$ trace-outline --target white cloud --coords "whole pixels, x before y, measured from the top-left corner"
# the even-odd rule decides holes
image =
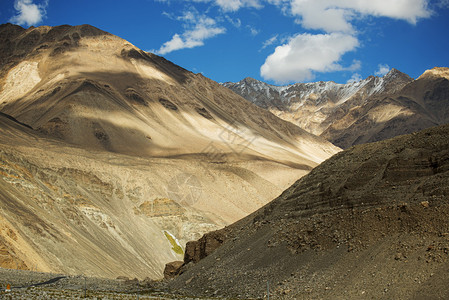
[[[359,60],[354,60],[352,64],[352,65],[347,68],[342,69],[342,70],[355,71],[360,70],[362,65],[361,61]]]
[[[429,0],[377,0],[373,1],[363,0],[265,0],[269,3],[275,5],[294,16],[298,17],[297,21],[303,28],[313,30],[323,30],[327,34],[299,34],[283,45],[276,48],[275,52],[268,56],[264,64],[261,68],[261,75],[266,79],[270,79],[280,83],[312,80],[317,72],[325,72],[349,70],[353,72],[361,68],[361,62],[356,60],[351,66],[347,67],[342,66],[340,61],[344,54],[359,46],[358,33],[352,22],[356,18],[368,16],[383,17],[404,20],[414,25],[420,19],[430,17],[432,12],[428,5]],[[384,75],[385,66],[379,67],[378,74]],[[449,0],[438,0],[444,2]]]
[[[204,45],[204,40],[211,38],[215,36],[226,32],[226,28],[218,25],[216,20],[213,19],[204,15],[200,15],[195,8],[191,8],[190,10],[185,12],[182,16],[176,17],[169,13],[164,12],[163,14],[169,18],[178,20],[184,22],[185,31],[182,34],[178,33],[173,35],[172,39],[164,43],[159,50],[151,50],[152,52],[163,55],[178,50],[188,48],[192,48]],[[262,7],[261,0],[185,0],[186,2],[207,3],[212,3],[220,7],[223,12],[234,12],[244,7],[260,8]],[[227,15],[223,17],[236,28],[241,27],[241,20],[237,18],[233,19]],[[251,34],[255,36],[260,32],[257,29],[248,25],[245,27],[248,28]],[[156,1],[170,4],[170,0],[154,0]]]
[[[251,34],[251,35],[256,36],[258,33],[259,35],[259,30],[249,25],[245,26],[247,27]]]
[[[212,3],[220,7],[223,11],[228,12],[235,12],[245,7],[260,8],[264,6],[260,3],[264,1],[265,0],[178,0],[179,2],[183,2],[206,3]],[[172,2],[169,0],[154,0],[156,1],[170,4]]]
[[[279,6],[285,5],[291,2],[291,0],[267,0],[267,2],[274,5]]]
[[[389,65],[385,64],[380,64],[378,65],[378,69],[375,73],[375,75],[381,77],[385,75],[389,72],[391,68],[390,69]]]
[[[363,0],[291,0],[291,14],[301,17],[299,21],[304,28],[311,29],[319,29],[328,32],[350,32],[354,31],[351,21],[356,15],[384,17],[405,20],[415,25],[419,19],[430,17],[431,12],[428,6],[428,0],[377,0],[373,1]]]
[[[224,26],[231,26],[249,29],[252,35],[261,33],[253,27],[245,24],[245,19],[236,18],[233,13],[245,8],[261,8],[265,5],[274,5],[286,15],[293,16],[298,24],[307,30],[322,30],[323,34],[299,34],[284,42],[277,34],[266,40],[262,45],[261,50],[275,43],[284,45],[277,47],[273,53],[267,57],[260,69],[261,75],[266,79],[282,83],[294,81],[301,81],[312,80],[317,72],[350,71],[354,73],[361,68],[361,62],[356,60],[348,67],[349,62],[342,63],[342,58],[347,52],[355,50],[359,45],[359,39],[362,33],[358,29],[354,21],[367,17],[383,17],[402,20],[414,25],[421,19],[431,17],[433,5],[448,6],[448,0],[314,0],[172,0],[172,2],[207,3],[207,13],[212,6],[218,7],[218,16],[215,20],[202,15],[203,20],[207,19],[212,22],[205,22],[200,20],[198,13],[187,13],[178,19],[189,25],[185,27],[185,32],[176,34],[156,52],[162,54],[185,48],[191,48],[203,45],[205,40],[225,32]],[[384,71],[379,68],[377,75]],[[169,0],[155,0],[163,2],[169,2]],[[226,19],[230,24],[224,23]]]
[[[234,12],[244,7],[262,8],[262,5],[259,0],[215,0],[215,4],[225,11],[230,11]]]
[[[347,83],[352,83],[361,81],[363,79],[361,75],[358,73],[354,73],[350,79],[348,79]]]
[[[328,34],[319,34],[315,35],[307,34],[299,34],[290,39],[288,43],[277,47],[274,53],[268,56],[264,64],[261,68],[261,74],[264,79],[273,80],[279,83],[285,83],[293,81],[306,81],[314,79],[314,72],[328,72],[342,70],[353,69],[360,66],[360,62],[355,61],[353,65],[345,68],[339,62],[344,54],[355,49],[359,44],[358,39],[351,35],[342,33],[332,33]]]
[[[261,49],[264,49],[272,45],[277,42],[278,38],[278,35],[277,34],[263,42],[263,44]]]
[[[241,27],[241,20],[239,18],[233,19],[227,15],[225,17],[227,21],[233,25],[234,27],[239,28]]]
[[[161,46],[159,50],[153,52],[163,55],[178,50],[188,48],[192,48],[204,45],[204,40],[208,39],[220,34],[225,33],[226,29],[217,25],[215,20],[204,15],[200,15],[195,11],[188,11],[176,19],[186,22],[185,23],[186,31],[181,34],[176,34],[168,41]]]
[[[352,16],[352,12],[339,8],[327,8],[326,6],[320,5],[321,0],[317,0],[316,2],[306,0],[304,1],[294,1],[292,4],[292,13],[301,17],[300,23],[304,28],[311,29],[321,29],[327,32],[334,32],[338,31],[345,32],[349,32],[353,31],[352,25],[348,21]]]
[[[17,12],[17,15],[11,18],[10,22],[20,25],[25,25],[30,26],[38,24],[42,21],[46,14],[46,8],[48,5],[48,0],[45,1],[41,4],[34,4],[32,0],[15,0],[14,7]]]

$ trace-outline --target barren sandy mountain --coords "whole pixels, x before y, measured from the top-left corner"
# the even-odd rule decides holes
[[[158,56],[143,51],[120,38],[88,25],[28,28],[6,24],[0,26],[0,267],[111,277],[119,276],[161,278],[164,264],[183,257],[183,244],[209,231],[223,227],[253,212],[339,149],[326,141],[278,118],[201,75],[192,73]]]
[[[175,65],[156,55],[142,51],[124,40],[88,25],[31,28],[27,30],[7,23],[0,28],[0,35],[2,58],[0,104],[0,111],[48,135],[85,147],[134,155],[169,156],[204,153],[211,144],[216,152],[244,154],[278,160],[283,159],[300,164],[315,164],[334,152],[336,148],[286,122],[281,122],[273,115],[249,103],[227,89],[199,74],[194,74]]]
[[[437,68],[425,72],[419,79],[415,80],[395,69],[382,77],[371,76],[362,81],[345,84],[337,84],[333,82],[301,83],[279,87],[248,78],[236,83],[225,83],[224,85],[254,103],[269,110],[278,116],[293,123],[310,132],[322,136],[341,148],[347,148],[353,145],[382,140],[402,134],[410,133],[433,126],[448,123],[447,107],[449,107],[449,91],[448,68]]]
[[[268,280],[272,295],[284,299],[445,299],[449,297],[447,287],[449,283],[449,168],[449,124],[415,133],[380,142],[356,146],[337,154],[317,167],[310,173],[296,182],[279,197],[251,215],[219,231],[208,233],[199,241],[190,243],[185,255],[186,271],[169,284],[173,289],[199,295],[219,295],[239,297],[266,297]],[[191,266],[196,261],[207,252],[208,256]]]

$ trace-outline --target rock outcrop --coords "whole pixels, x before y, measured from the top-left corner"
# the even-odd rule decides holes
[[[195,241],[191,241],[187,242],[185,251],[184,260],[184,264],[187,264],[191,262],[196,263],[209,255],[215,250],[221,246],[227,239],[226,230],[217,230],[219,231],[210,232],[203,235],[199,240]]]
[[[187,242],[185,247],[184,258],[183,262],[176,261],[166,264],[164,271],[164,279],[171,279],[175,278],[183,273],[192,267],[192,266],[212,253],[221,246],[228,238],[228,231],[226,227],[222,229],[206,233],[200,239],[192,241]]]
[[[179,275],[181,269],[184,263],[183,261],[176,261],[168,263],[165,265],[164,274],[164,279],[172,279]]]

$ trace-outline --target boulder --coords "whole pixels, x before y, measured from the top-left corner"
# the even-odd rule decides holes
[[[170,279],[174,278],[178,275],[179,275],[181,269],[184,263],[183,261],[175,261],[173,262],[168,263],[165,265],[164,274],[164,278],[166,279]]]

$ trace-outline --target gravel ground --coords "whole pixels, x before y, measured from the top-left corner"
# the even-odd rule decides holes
[[[59,274],[37,272],[18,270],[0,268],[0,299],[96,299],[188,299],[215,299],[213,298],[192,298],[165,293],[163,283],[149,280],[139,281],[136,279],[132,280],[125,278],[115,279],[111,279],[77,276],[70,276]],[[5,291],[8,284],[12,287],[10,292]]]

